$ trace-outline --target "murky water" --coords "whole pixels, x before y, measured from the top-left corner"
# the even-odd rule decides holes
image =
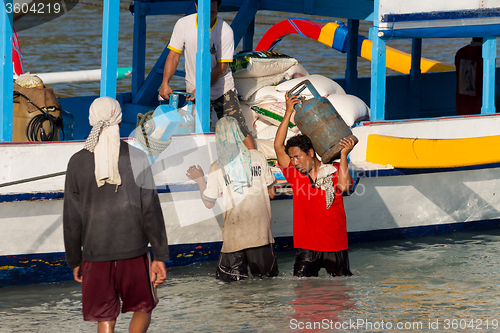
[[[212,262],[168,269],[168,281],[159,288],[160,304],[154,312],[150,332],[246,332],[327,331],[344,326],[340,331],[364,332],[380,331],[437,332],[473,331],[492,332],[500,330],[500,291],[497,286],[500,275],[500,230],[478,233],[466,233],[401,241],[373,243],[350,246],[350,259],[353,277],[331,278],[322,270],[319,278],[293,278],[292,273],[294,252],[278,253],[279,278],[267,279],[251,278],[245,281],[229,284],[220,283],[214,279],[216,263]],[[82,321],[80,286],[75,282],[16,287],[0,288],[0,332],[95,332],[95,324]],[[118,317],[117,331],[126,331],[131,314],[125,314]]]
[[[351,246],[350,255],[353,277],[332,279],[323,273],[319,278],[297,279],[292,276],[294,253],[278,253],[280,274],[276,279],[250,279],[241,283],[223,284],[215,280],[215,262],[169,269],[169,279],[159,290],[160,304],[153,314],[150,332],[271,332],[328,330],[338,328],[342,331],[363,332],[401,330],[410,332],[425,331],[475,331],[492,332],[500,330],[500,292],[498,288],[500,256],[500,230],[486,233],[468,233],[404,241],[375,243]],[[79,4],[76,8],[58,19],[19,33],[26,69],[32,73],[93,69],[100,67],[101,23],[102,7]],[[4,288],[0,289],[0,332],[95,332],[95,325],[82,321],[80,286],[74,282]],[[310,73],[338,77],[343,76],[347,57],[315,41],[296,36],[287,36],[274,50],[296,57]],[[170,38],[170,31],[178,17],[158,17],[148,17],[146,66],[148,72]],[[470,39],[442,40],[424,40],[422,56],[452,64],[456,50],[467,43]],[[120,14],[119,67],[132,66],[132,34],[133,16],[123,9]],[[63,95],[89,95],[99,93],[99,82],[54,84],[56,92]],[[257,16],[255,44],[270,26],[290,16],[284,13],[265,12]],[[387,44],[406,52],[410,51],[412,42],[394,40]],[[358,70],[360,76],[370,75],[370,63],[360,58]],[[119,316],[117,331],[126,331],[130,314]],[[118,81],[118,91],[130,91],[130,78]],[[361,22],[360,34],[368,36],[369,22]],[[229,21],[235,14],[225,13],[221,17]],[[183,87],[182,80],[178,80],[179,89]]]

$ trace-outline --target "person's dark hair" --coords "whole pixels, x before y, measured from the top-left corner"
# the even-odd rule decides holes
[[[299,147],[303,152],[308,153],[310,149],[314,149],[313,150],[315,154],[315,151],[311,141],[307,136],[303,134],[299,134],[299,135],[293,137],[288,140],[285,146],[285,151],[287,155],[288,153],[289,148],[294,147]]]
[[[211,0],[211,2],[215,2],[216,1],[218,3],[218,7],[222,6],[221,5],[222,0],[215,0]],[[195,0],[196,5],[198,5],[198,0]]]

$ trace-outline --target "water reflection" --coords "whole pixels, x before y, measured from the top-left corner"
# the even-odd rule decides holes
[[[354,309],[356,302],[348,295],[353,289],[346,285],[346,278],[332,278],[328,276],[324,278],[302,278],[298,279],[293,289],[295,296],[289,303],[294,312],[290,317],[290,328],[309,331],[311,327],[315,330],[328,329],[335,328],[344,316],[342,314],[343,311]]]

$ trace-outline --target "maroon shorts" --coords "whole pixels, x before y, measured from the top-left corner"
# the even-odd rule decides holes
[[[82,262],[82,304],[84,320],[89,321],[111,321],[116,320],[120,312],[120,298],[122,301],[122,312],[144,312],[149,313],[155,308],[158,302],[155,289],[152,285],[150,279],[150,260],[149,253],[142,256],[130,259],[100,262]]]

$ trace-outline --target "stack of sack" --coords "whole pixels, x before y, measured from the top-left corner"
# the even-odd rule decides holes
[[[270,51],[250,51],[248,52],[239,52],[234,58],[231,67],[235,83],[240,99],[245,102],[252,100],[255,93],[259,90],[264,87],[276,85],[283,81],[289,80],[298,77],[303,77],[309,73],[299,64],[297,60],[286,55]]]
[[[249,52],[242,52],[236,55],[231,66],[243,113],[260,150],[270,159],[275,158],[273,144],[277,129],[283,118],[286,108],[285,93],[306,79],[310,81],[320,95],[328,99],[349,127],[362,120],[369,120],[369,108],[362,100],[353,95],[348,95],[338,83],[322,75],[311,75],[293,58],[283,54],[267,51],[253,51]],[[288,137],[296,135],[299,131],[292,118],[288,125]],[[306,88],[300,94],[307,99],[313,98],[312,93]]]

